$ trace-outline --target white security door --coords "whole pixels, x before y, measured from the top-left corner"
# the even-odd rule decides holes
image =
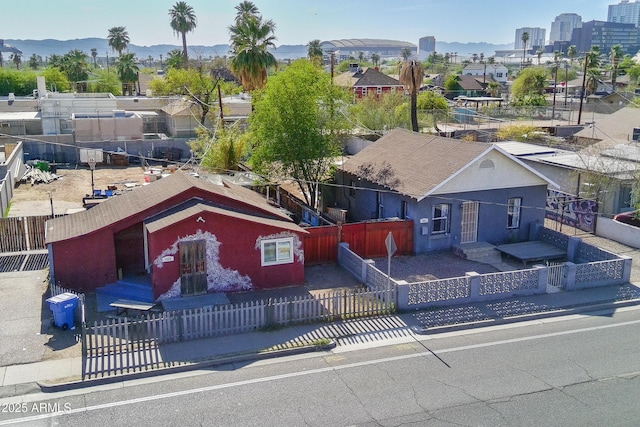
[[[472,201],[470,202],[463,202],[462,207],[461,232],[461,243],[468,243],[477,242],[478,210],[478,202]]]

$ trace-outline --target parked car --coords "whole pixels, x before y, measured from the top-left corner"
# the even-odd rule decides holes
[[[618,214],[614,216],[613,220],[630,225],[640,227],[640,210],[635,210],[637,211],[633,211],[623,212]]]

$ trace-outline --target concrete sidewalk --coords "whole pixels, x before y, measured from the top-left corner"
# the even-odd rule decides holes
[[[0,398],[41,391],[54,391],[89,386],[174,372],[205,368],[221,364],[249,362],[253,360],[311,351],[326,351],[336,346],[344,348],[354,344],[359,347],[383,345],[395,341],[420,339],[419,334],[434,334],[477,327],[524,321],[538,318],[588,312],[603,308],[640,304],[640,288],[631,284],[575,291],[514,298],[504,300],[406,313],[382,317],[335,322],[329,324],[299,325],[268,331],[262,331],[163,345],[135,353],[113,354],[107,357],[85,359],[76,357],[0,367]],[[126,361],[133,362],[130,368]]]

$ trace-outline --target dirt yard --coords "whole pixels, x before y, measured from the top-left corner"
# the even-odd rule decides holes
[[[46,215],[51,213],[51,200],[56,214],[65,214],[68,209],[81,208],[83,204],[82,199],[91,193],[91,171],[87,168],[80,168],[74,169],[58,169],[56,174],[59,178],[49,183],[41,183],[32,185],[28,183],[21,183],[14,190],[9,216],[38,215]],[[98,166],[94,172],[94,189],[99,190],[106,190],[109,186],[116,187],[118,191],[129,191],[123,184],[127,183],[139,185],[144,184],[144,169],[139,166],[133,167],[102,167]]]

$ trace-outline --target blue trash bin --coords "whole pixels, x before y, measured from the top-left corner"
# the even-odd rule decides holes
[[[63,293],[56,296],[48,298],[46,301],[53,313],[54,319],[54,325],[64,330],[69,329],[75,329],[74,323],[75,309],[77,307],[79,300],[78,296],[72,293]]]

